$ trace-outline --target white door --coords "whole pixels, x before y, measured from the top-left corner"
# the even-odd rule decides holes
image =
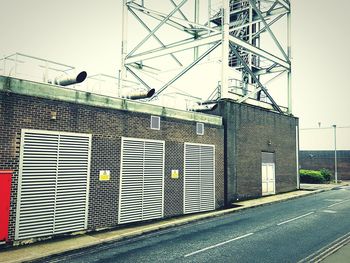
[[[89,185],[90,161],[91,135],[87,134],[70,133],[54,131],[28,130],[23,129],[21,138],[20,160],[16,220],[15,239],[25,239],[63,233],[83,230],[87,228]]]
[[[262,152],[262,195],[268,195],[275,194],[275,158],[274,153],[264,152]]]
[[[129,138],[122,138],[121,174],[120,179],[119,206],[119,213],[118,220],[119,224],[159,218],[163,217],[164,189],[164,141],[148,140]]]
[[[262,166],[262,195],[268,195],[275,194],[275,164],[273,163],[263,163]]]

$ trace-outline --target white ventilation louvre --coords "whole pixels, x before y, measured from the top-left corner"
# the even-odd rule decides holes
[[[159,218],[163,217],[164,171],[164,141],[158,141],[126,138],[122,138],[121,176],[120,181],[119,212],[119,224]]]
[[[158,116],[151,116],[151,129],[160,130],[160,117]]]
[[[215,209],[215,150],[214,145],[193,144],[185,143],[185,154],[184,158],[185,162],[184,185],[184,214],[213,210]]]
[[[204,124],[202,123],[197,123],[196,126],[196,134],[199,135],[204,135]]]
[[[90,153],[91,135],[45,131],[29,130],[22,130],[18,196],[15,238],[22,239],[45,236],[62,233],[82,230],[86,228],[87,222],[88,189],[89,175]]]

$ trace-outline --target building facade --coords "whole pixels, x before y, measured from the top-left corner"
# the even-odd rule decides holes
[[[13,170],[12,181],[8,241],[18,241],[67,233],[77,231],[86,231],[114,227],[121,224],[169,217],[186,213],[193,213],[217,209],[224,206],[224,164],[223,129],[221,117],[181,111],[115,98],[110,98],[70,89],[66,89],[50,85],[10,78],[0,77],[0,170]],[[202,131],[198,135],[197,124],[201,124]]]
[[[218,107],[210,114],[177,110],[124,99],[108,97],[47,84],[0,76],[0,177],[4,171],[12,175],[9,186],[8,226],[0,233],[7,233],[0,239],[15,243],[84,231],[94,231],[142,221],[157,220],[179,215],[208,211],[231,206],[234,201],[295,190],[298,186],[297,169],[297,147],[298,119],[255,106],[224,100],[218,101]]]

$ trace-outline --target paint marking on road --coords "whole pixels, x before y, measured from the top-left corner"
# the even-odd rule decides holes
[[[332,214],[337,213],[336,211],[332,210],[322,210],[322,212],[329,213],[334,213]]]
[[[278,226],[294,221],[301,218],[305,217],[314,213],[316,212],[309,212],[309,213],[293,218],[282,222],[277,224],[277,226]]]
[[[188,257],[205,251],[211,249],[218,247],[231,242],[247,237],[252,235],[255,233],[248,233],[248,234],[231,239],[214,245],[201,249],[185,255],[184,257]]]
[[[323,201],[335,202],[339,202],[345,200],[343,199],[326,199]]]
[[[350,232],[337,239],[324,247],[323,247],[317,251],[305,258],[299,261],[298,263],[320,262],[324,259],[332,254],[338,250],[342,247],[350,242]]]
[[[328,206],[328,207],[332,207],[343,203],[349,200],[350,199],[346,199],[346,200],[336,203],[333,204]]]

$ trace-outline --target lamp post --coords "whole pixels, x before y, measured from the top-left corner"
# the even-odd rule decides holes
[[[336,137],[336,125],[333,125],[334,131],[334,163],[335,167],[334,170],[335,178],[335,182],[337,185],[337,180],[338,182],[337,177],[337,152]]]

